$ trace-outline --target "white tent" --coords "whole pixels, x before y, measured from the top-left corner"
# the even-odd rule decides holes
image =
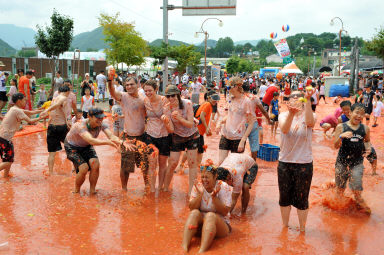
[[[280,72],[286,74],[303,74],[303,72],[298,68],[294,62],[292,62],[290,63],[285,66],[284,67]]]
[[[128,67],[125,63],[118,63],[115,67],[116,68],[123,71],[135,72],[138,74],[147,73],[151,76],[155,76],[156,72],[162,70],[162,65],[156,66],[154,68],[153,64],[155,60],[154,58],[149,57],[145,57],[145,62],[141,65],[136,65]],[[174,68],[177,63],[176,61],[170,60],[169,59],[169,64],[168,68],[171,70],[174,69]],[[111,65],[107,67],[107,70],[112,67],[114,66]]]

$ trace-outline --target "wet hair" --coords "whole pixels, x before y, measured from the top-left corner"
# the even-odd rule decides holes
[[[67,83],[72,84],[71,80],[67,79],[63,82]]]
[[[78,108],[77,111],[77,113],[83,113],[82,109]]]
[[[274,92],[273,95],[273,97],[278,96],[279,96],[279,93],[278,92]]]
[[[217,175],[218,173],[217,180],[219,180],[226,181],[229,174],[230,174],[228,170],[227,169],[222,167],[218,167],[217,170]]]
[[[184,106],[182,102],[180,94],[176,94],[177,100],[178,98],[179,105],[179,109],[184,109]]]
[[[212,165],[207,165],[209,166],[201,166],[200,169],[202,173],[205,171],[209,172],[214,176],[216,176],[218,172],[218,168],[217,168]]]
[[[241,83],[242,85],[243,83],[243,81],[240,77],[236,76],[229,79],[229,84],[230,86],[234,86]]]
[[[148,80],[144,78],[143,77],[140,81],[141,84],[145,84],[147,81]]]
[[[27,70],[26,75],[33,75],[33,72],[32,71],[28,71]]]
[[[47,101],[52,101],[53,99],[52,95],[51,97],[48,97]]]
[[[156,92],[158,85],[157,87],[157,82],[154,80],[147,80],[146,82],[145,80],[144,86],[151,86]]]
[[[340,105],[341,108],[345,106],[347,106],[351,107],[351,102],[347,100],[345,100],[341,102]]]
[[[137,78],[130,76],[132,77],[127,77],[124,81],[124,83],[129,82],[127,81],[133,80],[135,83],[136,85],[138,82]]]
[[[244,92],[246,92],[250,91],[250,86],[248,84],[244,83],[243,82],[242,88]]]
[[[115,81],[118,82],[119,85],[122,85],[122,83],[120,79],[119,78],[115,78]]]
[[[351,106],[351,110],[352,112],[357,109],[360,110],[366,111],[365,110],[365,108],[363,104],[359,103],[356,103]]]
[[[377,100],[380,100],[381,98],[381,96],[380,95],[376,95]]]
[[[25,97],[23,93],[15,93],[12,97],[12,101],[16,104],[18,100],[21,100]]]
[[[59,87],[58,91],[61,92],[66,92],[70,91],[70,90],[69,86],[65,85],[63,85]]]

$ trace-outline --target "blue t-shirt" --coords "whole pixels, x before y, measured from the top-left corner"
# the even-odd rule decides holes
[[[272,114],[273,114],[277,116],[279,114],[278,109],[278,100],[276,99],[277,100],[272,100],[271,102],[272,110]]]
[[[350,120],[349,119],[345,114],[342,114],[341,117],[342,123],[344,123]]]

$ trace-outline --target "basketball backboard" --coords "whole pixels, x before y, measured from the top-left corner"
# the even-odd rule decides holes
[[[236,6],[237,0],[183,0],[183,4],[182,6],[183,12],[183,16],[197,16],[218,15],[236,15]]]

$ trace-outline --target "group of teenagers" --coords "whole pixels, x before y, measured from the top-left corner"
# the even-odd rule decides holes
[[[270,107],[278,107],[272,101],[277,100],[278,84],[271,83],[262,98],[249,92],[251,88],[239,77],[231,77],[226,85],[226,89],[230,96],[226,103],[224,114],[216,109],[221,96],[214,90],[207,89],[204,103],[196,105],[182,96],[179,88],[174,85],[168,85],[163,96],[158,93],[158,83],[154,80],[147,80],[142,87],[135,77],[127,77],[123,83],[124,90],[119,89],[118,79],[108,73],[107,84],[111,96],[121,109],[121,113],[112,115],[114,122],[124,118],[123,122],[114,123],[113,132],[106,119],[104,111],[97,107],[91,107],[86,117],[72,123],[72,111],[76,114],[76,96],[72,91],[72,84],[66,81],[53,96],[52,104],[45,110],[25,110],[26,99],[23,93],[16,93],[11,97],[15,105],[8,111],[0,127],[0,153],[3,161],[0,165],[0,170],[4,170],[4,177],[8,176],[14,157],[12,138],[23,120],[30,123],[49,117],[49,124],[47,132],[48,162],[50,173],[53,173],[55,153],[62,149],[62,142],[68,159],[73,163],[76,174],[74,193],[79,193],[82,185],[89,173],[90,194],[96,193],[100,164],[94,146],[105,145],[114,146],[121,155],[120,177],[122,189],[127,190],[128,181],[136,166],[141,168],[146,191],[150,192],[161,191],[169,191],[173,175],[179,163],[182,151],[187,157],[189,171],[189,184],[188,188],[190,213],[184,227],[182,246],[188,252],[191,240],[197,233],[201,235],[200,253],[206,251],[210,246],[214,238],[227,236],[232,230],[228,217],[235,207],[241,194],[241,212],[246,212],[250,198],[249,190],[256,178],[258,170],[256,159],[259,148],[259,133],[263,116],[270,125],[277,120],[281,131],[281,142],[279,160],[277,168],[280,206],[283,225],[288,228],[291,207],[296,207],[301,231],[305,231],[308,209],[308,199],[313,173],[312,130],[316,122],[316,115],[313,110],[311,99],[316,91],[312,88],[291,92],[287,101],[287,111],[270,116]],[[335,133],[335,147],[340,148],[336,164],[336,184],[342,194],[348,179],[358,204],[364,208],[368,208],[361,196],[363,167],[362,162],[363,154],[370,149],[369,127],[360,123],[365,113],[364,105],[359,103],[352,105],[347,121],[337,126]],[[212,128],[221,134],[219,145],[219,158],[215,165],[212,159],[202,163],[202,157],[206,148],[204,137],[212,135]],[[251,149],[251,156],[244,153],[247,139]],[[101,130],[107,138],[98,138]],[[197,178],[199,168],[201,173],[199,182]],[[38,113],[39,118],[29,117]],[[145,95],[138,92],[142,89]]]

